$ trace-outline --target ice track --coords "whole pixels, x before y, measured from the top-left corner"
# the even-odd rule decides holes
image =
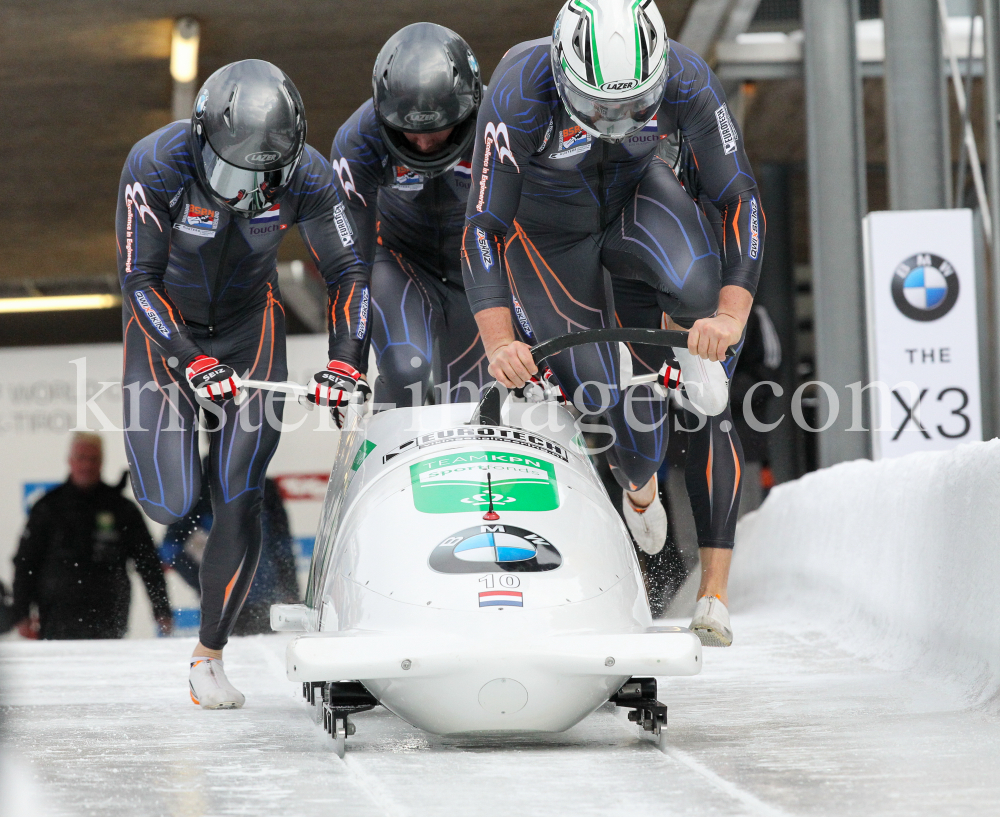
[[[283,636],[235,639],[227,654],[227,670],[248,695],[248,707],[236,712],[204,712],[187,700],[184,655],[191,645],[182,641],[4,644],[6,755],[7,776],[0,798],[18,795],[25,814],[42,815],[394,815],[820,815],[1000,814],[1000,731],[991,716],[964,709],[961,698],[933,683],[859,664],[818,633],[788,634],[774,615],[752,614],[739,616],[740,646],[708,652],[703,676],[660,683],[670,711],[668,748],[664,754],[607,706],[565,734],[512,739],[440,738],[420,733],[381,709],[359,715],[345,762],[333,755],[330,740],[309,718],[296,688],[283,678]]]
[[[849,463],[779,488],[741,528],[733,582],[735,647],[707,650],[701,676],[660,680],[660,698],[670,706],[667,744],[664,752],[608,706],[564,734],[506,739],[428,736],[379,709],[358,716],[345,761],[334,756],[330,738],[311,721],[297,686],[284,679],[284,635],[232,640],[226,654],[227,672],[249,700],[243,711],[203,712],[187,699],[185,659],[194,641],[181,639],[114,642],[0,642],[4,741],[0,762],[0,815],[165,815],[396,816],[671,815],[899,815],[1000,815],[1000,553],[995,543],[1000,521],[1000,441],[886,463]]]

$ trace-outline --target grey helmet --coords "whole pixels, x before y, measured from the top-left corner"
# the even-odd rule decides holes
[[[440,174],[454,166],[471,145],[475,135],[476,115],[483,93],[478,63],[466,41],[453,31],[440,25],[423,22],[404,27],[387,41],[378,55],[373,72],[373,100],[381,135],[391,155],[402,165],[430,177]],[[405,133],[431,133],[447,129],[454,128],[445,146],[433,154],[420,153],[406,140]]]
[[[266,61],[250,59],[232,63],[219,69],[206,80],[197,97],[191,122],[191,134],[195,150],[195,164],[200,181],[218,204],[241,216],[250,217],[270,208],[285,191],[305,146],[306,122],[302,100],[294,84],[280,69]]]

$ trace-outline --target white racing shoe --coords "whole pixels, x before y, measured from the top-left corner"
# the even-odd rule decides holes
[[[730,617],[726,606],[718,596],[709,596],[705,595],[698,600],[690,628],[699,638],[703,646],[727,647],[732,645],[733,637],[730,622]]]
[[[630,499],[627,492],[623,491],[622,505],[624,518],[629,529],[638,546],[647,554],[654,555],[662,550],[665,544],[668,527],[668,522],[664,506],[659,498],[658,491],[654,494],[654,500],[645,508],[637,508]]]
[[[233,687],[225,675],[222,660],[203,657],[193,657],[190,664],[189,686],[191,698],[194,703],[206,709],[239,709],[245,704],[245,696]]]
[[[673,351],[680,369],[679,379],[676,370],[665,363],[659,373],[658,383],[661,389],[683,387],[683,395],[698,412],[709,417],[720,415],[729,404],[729,379],[721,362],[714,362],[692,354],[686,348],[674,347]]]

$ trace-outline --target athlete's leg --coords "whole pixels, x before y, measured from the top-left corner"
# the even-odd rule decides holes
[[[220,656],[251,585],[260,555],[261,539],[260,511],[263,499],[263,483],[267,467],[279,441],[283,404],[282,396],[272,392],[252,389],[238,407],[233,399],[216,408],[206,422],[211,430],[208,470],[212,498],[213,524],[204,553],[200,574],[202,592],[200,638],[195,654],[214,658]],[[234,368],[240,375],[256,379],[281,381],[287,379],[284,315],[280,302],[269,296],[266,308],[229,332],[211,340],[210,353]]]
[[[374,401],[376,405],[403,407],[422,404],[431,383],[433,352],[435,311],[433,307],[435,294],[416,265],[397,252],[377,247],[371,284],[374,316],[371,333],[379,374],[374,387]]]
[[[489,363],[464,289],[442,283],[436,286],[443,300],[443,314],[437,317],[434,324],[435,346],[435,389],[439,402],[468,402],[477,401],[483,384],[491,380],[487,370]]]
[[[523,307],[536,343],[571,332],[612,326],[599,248],[594,236],[537,226],[516,220],[508,235],[505,256],[515,301]],[[618,386],[618,350],[616,345],[604,343],[573,348],[553,357],[548,361],[559,383],[577,407],[590,414],[599,414],[618,404],[620,396]]]
[[[655,159],[630,203],[605,235],[602,258],[615,279],[640,280],[656,290],[657,304],[680,325],[689,326],[698,319],[715,313],[722,281],[716,230],[706,215],[686,193],[666,165]],[[686,462],[686,480],[696,521],[703,566],[702,594],[719,595],[724,602],[741,489],[742,451],[728,407],[721,415],[705,419],[700,427],[691,433]],[[739,354],[724,361],[726,372],[731,376]]]
[[[170,524],[185,517],[199,497],[201,473],[198,445],[198,406],[186,379],[161,356],[157,347],[148,340],[132,317],[126,319],[124,331],[123,400],[126,451],[134,496],[148,516],[160,524]]]

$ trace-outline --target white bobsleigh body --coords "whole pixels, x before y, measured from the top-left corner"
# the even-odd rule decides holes
[[[393,410],[362,418],[354,412],[343,435],[316,540],[306,604],[272,608],[274,628],[306,630],[287,647],[287,677],[301,682],[361,681],[382,705],[417,727],[439,735],[477,731],[560,731],[571,727],[609,699],[632,676],[696,675],[701,669],[701,646],[696,636],[684,628],[654,626],[633,545],[585,453],[570,414],[556,404],[507,403],[500,426],[470,424],[473,403]],[[490,474],[495,519],[488,519]]]

